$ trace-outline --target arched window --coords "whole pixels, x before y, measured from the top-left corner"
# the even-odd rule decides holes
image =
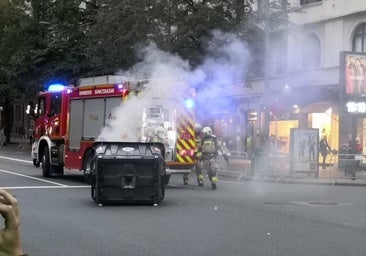
[[[302,56],[303,64],[303,68],[319,67],[320,63],[321,51],[320,42],[318,38],[315,34],[311,34],[305,38],[303,45],[303,52]]]
[[[366,23],[363,23],[359,25],[356,30],[353,37],[352,47],[352,51],[359,52],[366,52]]]

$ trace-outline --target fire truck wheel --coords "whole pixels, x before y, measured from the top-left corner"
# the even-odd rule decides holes
[[[92,150],[88,150],[85,154],[83,162],[83,167],[84,179],[87,184],[91,185],[92,181],[92,177],[91,168],[93,161],[92,161],[94,156],[94,152]]]
[[[51,167],[49,154],[49,150],[47,146],[43,148],[42,155],[42,172],[44,177],[50,177],[51,173]]]

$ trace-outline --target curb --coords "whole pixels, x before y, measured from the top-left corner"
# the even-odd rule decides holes
[[[220,176],[233,178],[237,178],[237,180],[251,181],[256,182],[266,182],[286,184],[293,184],[316,185],[340,186],[357,186],[359,187],[366,186],[366,179],[361,179],[361,184],[359,178],[353,181],[349,180],[335,179],[327,179],[321,178],[314,180],[315,179],[297,178],[281,176],[274,178],[265,178],[258,176],[249,176],[242,172],[238,171],[230,171],[218,170],[218,175]]]

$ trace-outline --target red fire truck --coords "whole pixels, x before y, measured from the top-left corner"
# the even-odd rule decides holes
[[[43,177],[50,177],[56,175],[63,175],[65,169],[82,171],[87,181],[89,176],[91,159],[95,154],[92,144],[97,141],[102,129],[109,125],[110,121],[115,119],[116,110],[122,113],[128,113],[128,102],[130,97],[145,97],[143,88],[149,84],[145,81],[138,81],[128,80],[121,76],[100,76],[80,79],[77,86],[65,86],[61,84],[51,84],[47,91],[39,93],[35,111],[36,116],[33,134],[32,157],[34,166],[42,167]],[[131,132],[139,133],[137,137],[142,138],[146,137],[146,133],[159,126],[167,130],[169,141],[165,156],[169,173],[188,173],[195,163],[194,154],[195,150],[194,129],[194,112],[193,95],[189,95],[186,99],[156,98],[147,105],[139,105],[140,115],[134,117],[140,127]],[[125,141],[120,137],[121,142]]]

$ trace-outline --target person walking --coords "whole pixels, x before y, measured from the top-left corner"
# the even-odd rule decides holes
[[[321,138],[321,139],[319,143],[319,151],[322,156],[322,169],[326,169],[326,159],[327,155],[331,152],[331,149],[327,141],[327,139],[325,135]]]
[[[202,129],[202,137],[201,142],[198,148],[197,159],[198,163],[196,168],[198,176],[202,178],[202,186],[203,184],[203,177],[202,173],[204,168],[206,170],[213,190],[217,189],[217,183],[218,179],[217,174],[218,164],[216,159],[217,157],[219,148],[216,136],[212,133],[212,129],[207,126]]]

